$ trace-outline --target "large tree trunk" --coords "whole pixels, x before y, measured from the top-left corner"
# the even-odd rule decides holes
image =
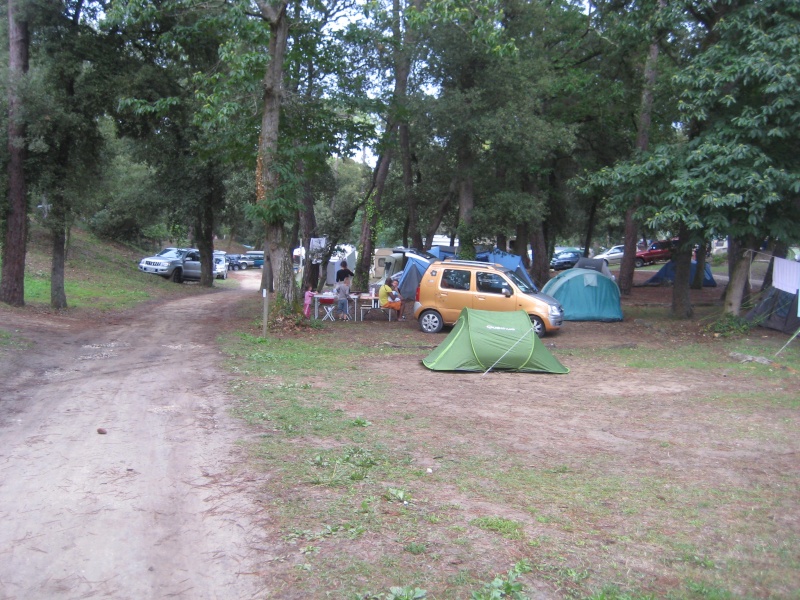
[[[475,258],[474,234],[472,228],[472,214],[474,207],[474,190],[472,170],[473,166],[473,159],[468,140],[464,138],[458,152],[458,218],[459,256],[468,260]]]
[[[67,223],[66,209],[66,200],[62,197],[54,198],[52,207],[48,216],[48,220],[52,236],[51,279],[50,291],[51,295],[51,307],[55,309],[64,309],[68,307],[65,286],[66,236]]]
[[[526,223],[517,223],[515,230],[515,239],[513,253],[519,255],[522,259],[526,271],[530,272],[531,262],[527,249],[530,237],[529,232],[529,225]]]
[[[659,53],[659,43],[655,36],[650,45],[645,65],[644,78],[637,128],[636,149],[640,152],[646,151],[649,146],[649,134],[651,127],[654,92],[657,73],[656,69]],[[641,200],[636,198],[633,205],[626,211],[625,220],[625,248],[620,268],[619,287],[622,295],[630,295],[633,286],[638,228],[633,216]],[[665,5],[665,0],[659,0],[659,12]]]
[[[689,291],[690,278],[691,274],[691,245],[685,241],[688,236],[688,232],[683,225],[680,230],[678,247],[672,256],[675,263],[675,278],[673,284],[673,289],[671,311],[672,316],[678,318],[687,319],[693,317],[693,309],[691,302]]]
[[[204,201],[204,205],[200,207],[201,215],[197,222],[196,231],[196,237],[197,247],[200,252],[201,262],[201,272],[200,285],[204,287],[213,287],[214,279],[214,258],[213,229],[214,219],[213,200],[207,197]]]
[[[318,263],[312,264],[310,257],[310,239],[315,236],[317,227],[314,206],[314,197],[313,188],[307,180],[304,186],[302,201],[303,205],[300,215],[300,229],[305,258],[303,266],[302,287],[304,291],[309,284],[316,290],[319,284],[319,279],[320,271]]]
[[[270,3],[265,0],[257,0],[262,17],[269,23],[270,37],[268,49],[269,61],[264,81],[264,103],[258,153],[256,202],[265,206],[267,214],[265,226],[266,241],[265,246],[265,263],[262,275],[261,288],[269,290],[272,286],[270,281],[271,271],[266,264],[266,254],[268,253],[272,267],[282,264],[288,252],[288,262],[291,264],[291,250],[285,247],[288,243],[288,239],[283,230],[284,217],[276,203],[279,185],[278,173],[273,166],[277,155],[282,97],[284,62],[288,38],[289,22],[286,14],[287,2],[283,1]],[[293,275],[290,268],[288,280],[279,281],[275,291],[289,304],[296,302],[296,288]],[[279,268],[279,275],[285,275],[285,271]]]
[[[723,310],[726,314],[739,315],[745,294],[749,287],[749,275],[752,252],[758,247],[758,241],[752,237],[745,241],[729,239],[729,256],[733,257],[734,263],[730,272],[730,279],[725,294]]]
[[[267,225],[267,231],[268,247],[264,249],[268,252],[270,259],[270,265],[265,262],[262,277],[262,289],[270,290],[270,276],[274,284],[274,289],[277,297],[283,298],[287,302],[294,304],[297,300],[297,291],[293,271],[292,254],[289,246],[287,233],[283,225]]]
[[[622,295],[630,295],[632,290],[634,278],[635,266],[635,258],[637,247],[638,228],[633,216],[636,206],[627,209],[625,216],[625,224],[624,251],[620,267],[618,284]]]
[[[550,265],[549,254],[547,250],[547,245],[542,223],[539,222],[531,224],[530,228],[531,232],[530,243],[532,249],[533,259],[529,273],[534,283],[541,288],[549,281],[550,275]]]
[[[596,215],[600,200],[598,196],[594,194],[589,213],[586,233],[584,243],[584,257],[588,257],[591,256],[591,247],[593,239],[595,224],[596,226]]]
[[[408,27],[404,18],[401,20],[399,0],[394,0],[393,5],[395,13],[394,22],[398,24],[395,30],[395,34],[398,39],[402,36],[402,45],[395,55],[396,87],[396,100],[401,110],[401,118],[398,129],[403,181],[408,218],[408,233],[411,239],[411,247],[422,248],[423,244],[422,236],[419,224],[419,213],[413,173],[413,160],[410,139],[410,130],[408,122],[407,95],[408,80],[411,68],[411,54],[416,44],[415,28]],[[421,7],[421,0],[412,0],[411,3],[415,10],[419,11]],[[401,23],[406,26],[401,28]]]
[[[359,255],[353,285],[354,289],[367,290],[369,285],[369,273],[374,252],[375,230],[382,203],[382,198],[393,154],[391,147],[389,147],[389,129],[387,129],[385,140],[385,151],[379,158],[375,169],[373,191],[365,206],[364,215],[359,243]],[[396,126],[391,122],[389,125],[393,131]]]
[[[8,0],[9,63],[8,112],[8,149],[9,153],[8,174],[8,208],[3,220],[5,227],[3,249],[2,272],[0,276],[0,301],[15,306],[24,306],[24,279],[28,223],[27,208],[27,191],[24,169],[26,159],[25,142],[26,129],[22,116],[23,111],[22,102],[18,92],[20,81],[28,71],[29,59],[28,55],[29,41],[27,22],[17,20],[17,0]]]

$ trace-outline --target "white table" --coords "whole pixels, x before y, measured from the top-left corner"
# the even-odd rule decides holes
[[[337,298],[336,294],[325,293],[321,294],[314,294],[314,318],[319,320],[319,306],[321,300],[326,300],[323,304],[324,307],[329,305],[335,308],[337,302]],[[359,295],[357,294],[351,294],[348,299],[348,303],[352,301],[353,307],[351,317],[354,321],[358,321],[358,315],[357,306]],[[331,312],[326,312],[322,320],[334,320],[332,310],[331,308]]]

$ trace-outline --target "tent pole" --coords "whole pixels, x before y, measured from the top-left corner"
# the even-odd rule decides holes
[[[776,352],[775,356],[778,356],[800,333],[800,329],[798,329],[790,338],[784,346],[777,352]]]
[[[481,376],[482,377],[488,373],[517,345],[525,338],[528,333],[533,332],[534,335],[536,335],[532,326],[529,331],[524,333],[501,357],[498,358],[496,362],[487,369]]]

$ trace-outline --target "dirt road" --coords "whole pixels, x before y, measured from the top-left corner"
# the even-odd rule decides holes
[[[19,338],[30,342],[30,348],[0,354],[3,381],[0,395],[0,599],[34,599],[108,597],[117,599],[172,598],[208,599],[253,597],[258,587],[248,560],[254,534],[248,516],[253,511],[247,492],[253,478],[238,470],[235,441],[241,433],[227,411],[223,372],[214,345],[217,325],[228,307],[259,286],[260,271],[236,274],[244,283],[241,289],[228,289],[139,310],[115,323],[85,323],[68,317],[39,319],[27,312],[0,311],[4,329],[16,330]]]

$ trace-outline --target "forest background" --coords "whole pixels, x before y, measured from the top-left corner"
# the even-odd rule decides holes
[[[729,237],[730,278],[724,310],[737,315],[748,292],[748,265],[753,252],[765,247],[777,257],[800,238],[800,118],[800,6],[789,0],[665,0],[588,2],[492,0],[292,1],[6,0],[2,127],[2,268],[0,302],[23,306],[28,219],[40,219],[52,232],[51,305],[65,308],[64,267],[71,226],[79,221],[101,236],[142,246],[189,242],[199,248],[205,265],[202,284],[210,286],[214,241],[224,237],[265,248],[271,261],[261,286],[274,288],[284,306],[293,306],[297,296],[291,249],[325,236],[327,259],[339,243],[358,241],[357,285],[365,286],[374,247],[398,244],[423,248],[440,232],[459,238],[466,257],[473,241],[490,241],[502,248],[532,250],[531,275],[540,286],[549,278],[549,258],[557,242],[589,247],[626,243],[619,281],[622,294],[631,293],[636,242],[641,238],[672,237],[679,239],[671,313],[691,317],[689,266],[693,250],[716,238]],[[305,270],[303,283],[319,281],[314,267]]]

